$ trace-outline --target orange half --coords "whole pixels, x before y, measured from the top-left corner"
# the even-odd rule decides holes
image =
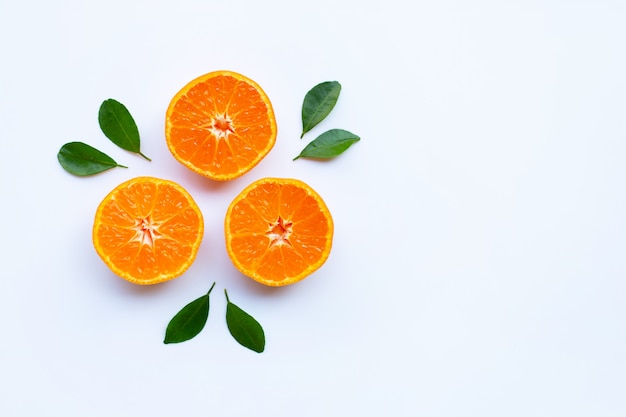
[[[181,89],[173,98],[167,110],[165,133],[168,147],[175,159],[193,171],[212,179],[220,181],[230,180],[239,177],[252,169],[266,156],[275,144],[277,128],[274,112],[270,100],[261,87],[254,81],[240,74],[230,71],[215,71],[196,78]]]
[[[189,268],[195,259],[203,237],[204,226],[202,214],[190,194],[181,186],[174,182],[150,177],[138,177],[122,183],[110,192],[102,201],[98,207],[95,216],[92,235],[93,243],[97,253],[108,267],[117,275],[133,283],[144,285],[160,283],[178,277]]]
[[[333,221],[327,206],[317,192],[304,182],[294,179],[264,178],[249,185],[229,205],[225,218],[225,237],[227,252],[235,267],[245,275],[264,285],[273,286],[282,286],[295,283],[310,275],[325,263],[331,251],[333,235]]]

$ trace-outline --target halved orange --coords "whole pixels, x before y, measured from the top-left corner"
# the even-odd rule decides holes
[[[215,180],[222,181],[234,179],[251,170],[266,156],[275,144],[277,129],[273,108],[267,95],[257,83],[243,75],[230,71],[215,71],[196,78],[183,87],[173,98],[167,109],[165,135],[169,150],[178,161],[195,172]]]
[[[148,177],[138,177],[122,183],[110,192],[102,201],[96,211],[92,235],[93,243],[97,253],[108,267],[117,275],[133,283],[145,285],[159,283],[178,277],[189,268],[195,259],[203,237],[204,227],[203,218],[199,208],[189,193],[180,185],[172,181]]]
[[[302,181],[294,179],[265,178],[254,182],[244,189],[229,205],[225,218],[225,237],[227,252],[235,267],[242,273],[260,283],[270,286],[282,286],[295,283],[310,275],[325,263],[330,253],[334,229],[332,217],[325,203],[316,191]]]

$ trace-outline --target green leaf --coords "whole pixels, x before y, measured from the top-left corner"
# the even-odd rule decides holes
[[[224,290],[227,301],[226,320],[229,331],[235,340],[241,345],[258,353],[264,352],[265,344],[265,336],[262,326],[251,316],[239,307],[230,301],[226,290]]]
[[[135,153],[137,153],[149,161],[151,159],[140,152],[140,138],[137,126],[132,116],[126,107],[121,103],[113,99],[108,99],[101,104],[98,117],[100,127],[105,136],[122,149]]]
[[[302,157],[317,158],[332,158],[342,153],[354,143],[360,140],[360,137],[348,131],[340,129],[332,129],[320,135],[306,146],[299,155],[294,158],[294,160]]]
[[[71,142],[63,145],[60,149],[57,155],[58,160],[62,167],[69,173],[79,176],[86,176],[95,174],[117,167],[127,168],[126,166],[120,165],[109,156],[87,144],[80,142]]]
[[[303,128],[301,137],[324,119],[331,111],[334,107],[341,91],[341,86],[339,82],[335,81],[327,81],[317,85],[307,92],[304,99],[302,109],[302,120]]]
[[[206,294],[189,303],[184,307],[172,318],[167,327],[164,342],[166,344],[183,342],[193,338],[201,332],[205,325],[208,318],[209,310],[209,296],[215,284],[214,283]]]

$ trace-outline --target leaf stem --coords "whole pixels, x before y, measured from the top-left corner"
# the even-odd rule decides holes
[[[208,291],[207,295],[211,295],[210,294],[214,287],[216,283],[214,282]]]
[[[140,152],[138,152],[140,156],[141,156],[147,160],[151,162],[152,160],[148,157],[142,153]]]
[[[230,303],[230,302],[227,291],[225,288],[224,291],[226,298],[227,302]]]
[[[115,166],[123,168],[128,168],[128,166],[125,166],[123,165],[118,164]]]

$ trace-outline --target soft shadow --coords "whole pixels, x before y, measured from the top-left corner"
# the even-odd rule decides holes
[[[209,191],[210,192],[222,190],[227,185],[221,182],[210,179],[190,170],[190,169],[179,163],[171,167],[177,171],[173,177],[179,179],[179,181],[184,182],[184,187],[186,188],[190,186],[197,189]]]
[[[114,280],[114,291],[125,295],[129,295],[135,297],[152,297],[156,294],[160,294],[169,291],[168,289],[172,284],[174,280],[173,280],[151,285],[141,285],[132,283],[118,276],[111,272],[110,280]]]
[[[303,161],[307,161],[307,160],[312,163],[319,164],[330,164],[334,162],[335,158],[336,157],[328,158],[322,158],[306,157],[302,157],[292,161],[294,162]]]
[[[254,295],[268,299],[277,299],[282,298],[293,292],[295,287],[298,283],[286,286],[276,287],[267,286],[259,283],[241,273],[233,268],[233,272],[228,275],[227,279],[242,291],[254,294]]]

